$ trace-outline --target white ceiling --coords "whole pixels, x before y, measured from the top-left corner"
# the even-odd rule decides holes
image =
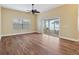
[[[16,10],[28,12],[28,10],[31,10],[32,9],[32,5],[30,4],[3,4],[0,6],[7,8]],[[36,4],[35,3],[34,8],[41,12],[43,12],[49,10],[49,9],[58,7],[62,5],[63,4]]]

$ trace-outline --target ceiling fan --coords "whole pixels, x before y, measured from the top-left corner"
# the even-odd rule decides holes
[[[31,14],[40,13],[37,9],[34,9],[34,4],[32,4],[32,10],[28,10],[33,13]]]

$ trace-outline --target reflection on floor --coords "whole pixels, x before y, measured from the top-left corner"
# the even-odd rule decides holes
[[[49,32],[44,32],[45,34],[56,37],[59,37],[59,31],[47,31]]]
[[[62,39],[57,38],[52,36],[50,36],[43,34],[38,34],[34,33],[36,34],[32,33],[34,34],[28,34],[18,35],[12,36],[2,37],[1,41],[0,42],[0,54],[3,55],[1,54],[6,55],[19,55],[17,54],[22,55],[54,55],[69,54],[79,54],[79,42],[74,42]]]

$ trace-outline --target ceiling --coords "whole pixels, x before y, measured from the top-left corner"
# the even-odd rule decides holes
[[[0,6],[7,8],[16,10],[28,12],[28,10],[31,10],[32,8],[32,4],[3,4]],[[34,8],[41,12],[44,12],[53,8],[55,8],[61,6],[63,4],[36,4],[35,3]]]

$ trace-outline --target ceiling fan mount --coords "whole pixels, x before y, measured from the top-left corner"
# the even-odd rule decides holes
[[[33,10],[29,11],[33,13],[31,14],[40,13],[37,9],[34,9],[34,4],[32,4],[32,9]]]

